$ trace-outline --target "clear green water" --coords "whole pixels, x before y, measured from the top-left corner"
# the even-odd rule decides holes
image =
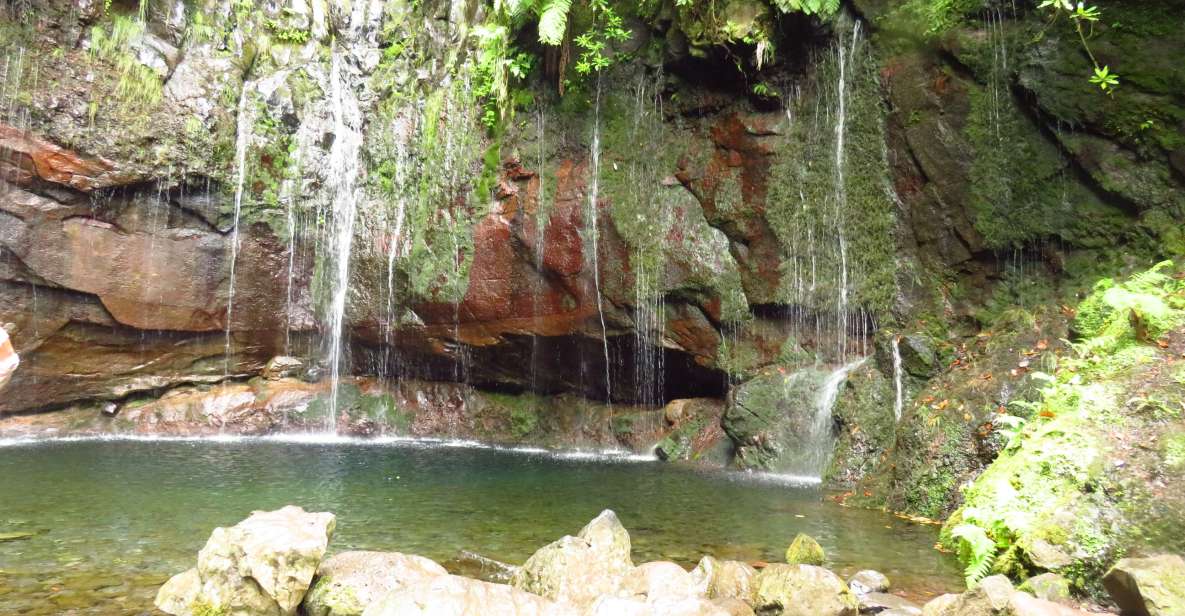
[[[797,531],[814,535],[828,551],[831,567],[844,574],[871,567],[882,571],[916,598],[960,587],[954,561],[932,549],[938,531],[874,512],[844,508],[822,501],[820,491],[728,473],[699,471],[651,462],[559,459],[552,456],[481,449],[416,445],[314,444],[264,442],[160,442],[90,441],[0,447],[0,532],[34,532],[31,539],[0,542],[0,614],[151,614],[154,591],[170,575],[190,567],[213,527],[232,525],[256,509],[271,509],[290,504],[337,513],[338,521],[330,551],[365,548],[411,552],[446,561],[462,548],[514,563],[524,561],[535,549],[565,534],[572,534],[604,508],[614,508],[632,535],[635,562],[666,558],[690,566],[703,554],[747,560],[777,561]]]

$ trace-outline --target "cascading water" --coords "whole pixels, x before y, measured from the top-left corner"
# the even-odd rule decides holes
[[[903,413],[904,401],[903,371],[901,354],[900,353],[900,336],[892,336],[891,346],[893,363],[893,373],[895,388],[894,416],[897,421],[900,421]]]
[[[232,325],[236,279],[236,269],[240,243],[240,220],[245,183],[247,173],[246,154],[251,141],[254,118],[250,111],[250,83],[244,79],[240,92],[237,111],[236,140],[236,152],[235,157],[237,172],[234,200],[233,221],[230,240],[231,248],[228,294],[225,329],[224,374],[229,374],[230,364],[232,337]]]
[[[327,429],[336,433],[340,379],[343,366],[343,329],[349,286],[350,266],[357,206],[359,166],[362,140],[361,117],[357,101],[345,82],[343,53],[336,48],[331,51],[330,90],[329,94],[334,128],[334,140],[330,150],[328,176],[332,183],[332,224],[330,228],[329,248],[333,266],[333,274],[329,312],[329,346],[327,359],[330,371],[331,388]]]
[[[588,226],[591,248],[590,255],[597,309],[602,333],[602,343],[604,356],[606,401],[612,403],[612,385],[610,355],[607,337],[607,331],[600,285],[598,210],[600,165],[600,115],[602,86],[601,79],[598,73],[594,111],[593,133],[590,148],[590,179],[585,219]]]
[[[840,388],[846,381],[849,375],[867,361],[866,357],[843,365],[831,372],[823,382],[815,402],[813,419],[810,427],[809,438],[812,448],[809,458],[812,476],[821,477],[827,464],[830,454],[834,449],[834,437],[832,431],[834,406],[838,398]]]

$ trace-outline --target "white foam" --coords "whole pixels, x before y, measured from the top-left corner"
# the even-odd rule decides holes
[[[431,437],[385,436],[363,438],[323,433],[282,433],[262,436],[230,435],[185,436],[126,434],[100,434],[38,437],[26,436],[0,438],[0,448],[86,442],[122,442],[216,444],[239,443],[283,443],[297,445],[363,446],[374,447],[451,448],[489,450],[514,454],[572,460],[651,462],[658,460],[655,456],[616,449],[586,450],[569,450],[527,446],[503,446],[466,439],[451,439]]]
[[[821,477],[805,475],[752,471],[745,471],[740,477],[762,483],[767,483],[799,487],[806,486],[816,486],[822,483]]]

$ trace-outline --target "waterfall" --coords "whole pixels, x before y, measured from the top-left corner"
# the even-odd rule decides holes
[[[610,356],[607,338],[607,331],[600,285],[599,264],[598,202],[599,196],[600,154],[600,116],[602,85],[600,75],[598,75],[594,115],[594,127],[590,150],[590,182],[587,207],[587,219],[592,247],[591,253],[593,280],[598,314],[602,331],[602,338],[605,368],[606,401],[612,403],[612,389]]]
[[[350,263],[356,214],[360,152],[362,140],[361,129],[361,115],[356,101],[344,82],[342,52],[334,48],[331,53],[330,98],[334,129],[334,140],[330,150],[328,177],[331,184],[332,204],[332,222],[329,248],[334,267],[333,272],[331,300],[329,308],[329,344],[328,361],[330,370],[331,388],[327,429],[335,432],[338,409],[338,397],[343,358],[343,327],[349,287]]]
[[[231,234],[231,251],[227,306],[225,328],[224,374],[229,374],[231,349],[232,323],[236,278],[236,267],[240,244],[240,217],[247,171],[246,160],[247,149],[250,143],[254,117],[249,111],[249,83],[244,79],[239,96],[237,114],[236,137],[236,161],[237,173],[234,203],[233,224]]]
[[[856,47],[860,37],[860,20],[854,20],[850,44],[852,49],[846,50],[841,36],[837,46],[838,60],[837,105],[835,120],[835,150],[834,157],[836,230],[840,263],[840,277],[836,308],[836,326],[837,350],[840,361],[846,360],[846,334],[848,330],[849,290],[849,275],[845,218],[847,206],[847,197],[845,172],[846,160],[845,141],[847,129],[847,108],[849,63],[853,62],[856,54]]]
[[[900,349],[900,336],[893,336],[891,343],[895,389],[894,415],[896,420],[900,421],[902,416],[904,403],[903,370]]]
[[[846,381],[849,375],[867,361],[867,356],[841,366],[830,373],[823,382],[816,399],[813,418],[809,434],[809,441],[812,447],[810,458],[811,467],[815,476],[821,477],[825,469],[830,454],[834,448],[832,429],[833,421],[833,410],[841,387]]]

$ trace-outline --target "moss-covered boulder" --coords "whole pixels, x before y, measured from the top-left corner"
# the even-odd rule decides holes
[[[808,535],[799,533],[787,549],[785,556],[787,564],[803,564],[821,566],[826,562],[826,555],[824,550],[820,544],[814,539]]]
[[[783,368],[771,368],[763,371],[756,377],[735,387],[730,394],[727,408],[722,419],[723,428],[736,445],[736,463],[739,467],[771,470],[805,466],[811,462],[807,458],[817,444],[813,442],[811,428],[815,413],[815,402],[826,373],[815,369],[807,369],[791,372]]]

